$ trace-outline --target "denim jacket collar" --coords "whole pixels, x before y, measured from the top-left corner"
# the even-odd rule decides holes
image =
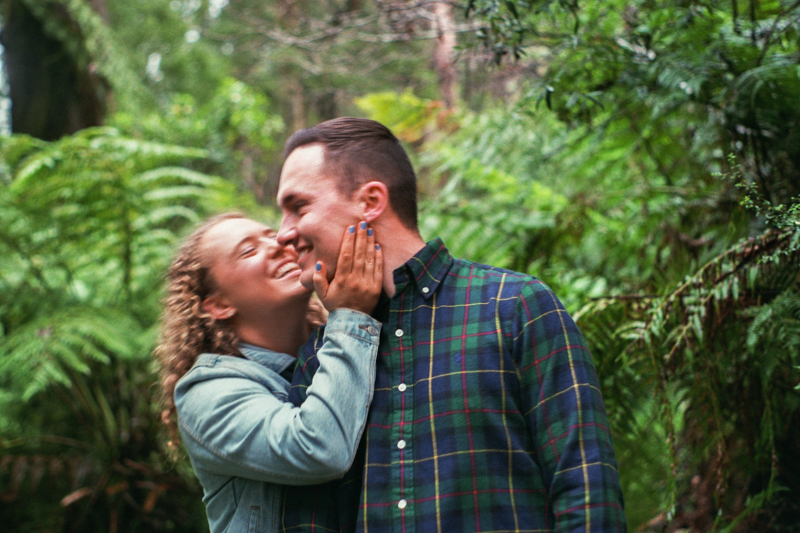
[[[284,353],[277,352],[251,344],[239,342],[239,348],[243,356],[247,359],[260,364],[280,374],[296,363],[296,358]]]

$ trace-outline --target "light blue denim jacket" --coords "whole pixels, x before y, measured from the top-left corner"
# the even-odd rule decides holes
[[[373,392],[380,323],[365,314],[347,309],[337,309],[330,314],[325,332],[324,345],[318,353],[320,368],[309,387],[306,401],[298,408],[287,402],[289,383],[278,374],[295,363],[295,357],[244,344],[240,348],[245,358],[214,354],[202,354],[187,374],[176,383],[175,396],[180,432],[197,476],[204,488],[204,497],[211,533],[278,532],[281,501],[279,484],[314,484],[342,477],[351,465],[364,428]]]

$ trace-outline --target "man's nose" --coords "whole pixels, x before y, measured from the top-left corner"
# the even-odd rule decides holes
[[[297,232],[294,226],[287,222],[286,218],[284,218],[281,223],[276,238],[278,243],[285,246],[289,244],[293,244],[297,238]]]

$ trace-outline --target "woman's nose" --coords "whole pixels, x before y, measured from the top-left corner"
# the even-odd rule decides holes
[[[285,252],[285,247],[278,242],[274,237],[264,237],[264,245],[267,251],[267,254],[271,257],[278,256]]]

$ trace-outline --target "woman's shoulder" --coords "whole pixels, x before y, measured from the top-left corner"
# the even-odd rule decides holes
[[[205,403],[211,402],[215,398],[221,395],[228,395],[234,389],[240,392],[246,391],[265,392],[284,398],[288,395],[288,383],[273,369],[261,363],[237,356],[208,353],[199,355],[192,368],[178,381],[175,390],[176,407],[180,408],[179,404],[189,396],[195,397]]]

